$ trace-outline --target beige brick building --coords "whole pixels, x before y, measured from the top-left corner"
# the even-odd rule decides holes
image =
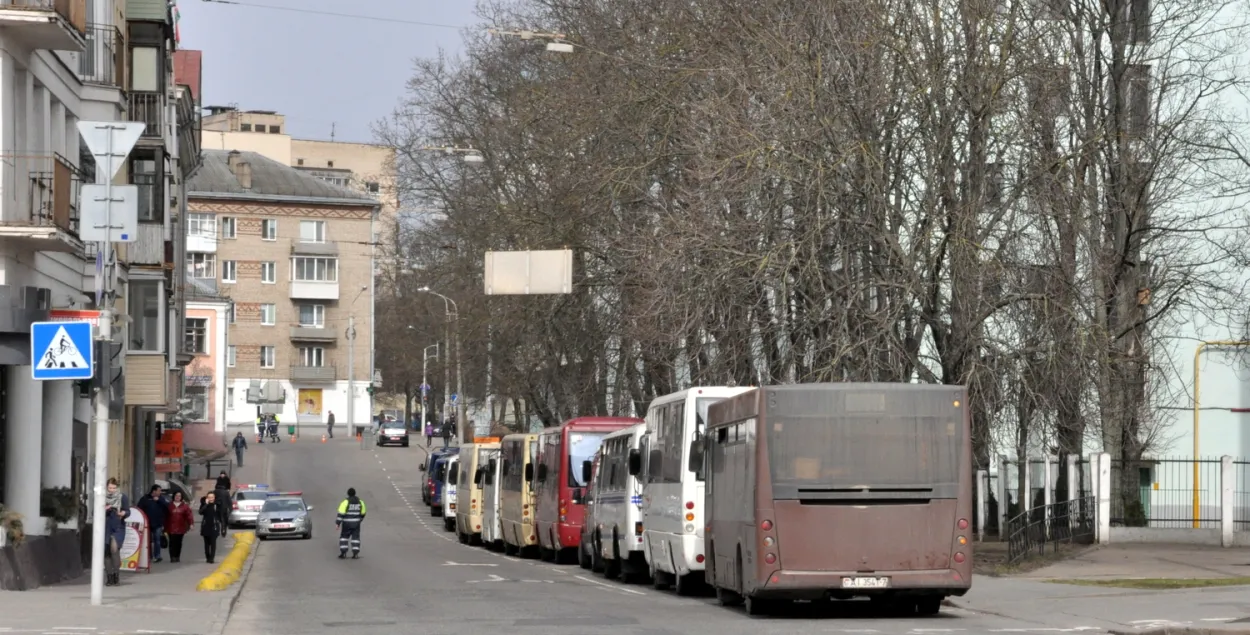
[[[233,305],[227,328],[225,418],[231,424],[250,424],[256,417],[256,408],[245,401],[250,380],[281,380],[288,394],[279,419],[285,423],[321,424],[332,410],[338,424],[348,424],[347,393],[354,388],[354,422],[361,423],[370,420],[370,400],[366,390],[372,376],[372,273],[378,200],[358,191],[329,183],[255,152],[205,150],[203,166],[188,185],[187,283],[229,298]],[[347,330],[352,321],[355,327],[354,369],[349,371]],[[187,341],[198,341],[200,325],[190,318],[187,325]]]

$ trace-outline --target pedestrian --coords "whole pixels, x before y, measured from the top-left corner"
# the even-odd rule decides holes
[[[339,559],[345,559],[349,546],[351,550],[353,559],[358,558],[361,545],[361,525],[367,513],[366,504],[358,498],[355,488],[348,488],[347,493],[347,498],[342,501],[338,507],[336,521],[336,528],[340,529],[339,545],[340,549]]]
[[[185,534],[189,532],[194,523],[194,516],[189,505],[184,499],[182,491],[177,491],[173,494],[167,521],[167,530],[169,534],[169,550],[171,563],[179,563]]]
[[[125,526],[125,519],[130,515],[130,503],[127,495],[121,492],[117,478],[110,478],[107,482],[105,500],[105,548],[106,561],[105,566],[106,580],[105,584],[109,586],[119,586],[119,576],[121,560],[120,549],[125,540],[126,531]]]
[[[247,442],[241,432],[238,432],[232,444],[236,457],[236,466],[243,467],[243,456],[244,452],[247,448]]]
[[[455,424],[454,415],[448,418],[444,423],[442,427],[441,434],[443,441],[443,447],[445,448],[449,447],[451,437],[454,431]]]
[[[231,480],[225,470],[221,470],[216,480],[214,488],[215,490],[219,490],[223,489],[229,492],[232,488]]]
[[[225,530],[220,520],[221,516],[220,508],[222,504],[218,502],[214,491],[206,495],[199,512],[202,518],[200,533],[204,542],[204,551],[207,563],[214,564],[218,538],[225,534]]]
[[[140,499],[137,505],[147,518],[148,531],[153,562],[162,562],[162,541],[166,539],[164,535],[170,502],[165,498],[159,485],[153,485],[148,494]]]
[[[333,411],[328,411],[327,424],[327,434],[329,438],[333,438],[333,431],[335,423],[335,416]]]
[[[228,488],[230,484],[228,481],[223,489],[222,483],[218,483],[215,487],[214,492],[215,498],[218,502],[219,516],[219,523],[221,527],[222,534],[224,537],[226,528],[229,527],[229,516],[231,509],[230,502],[231,494]]]

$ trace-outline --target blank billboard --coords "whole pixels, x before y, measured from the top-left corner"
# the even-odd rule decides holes
[[[567,250],[486,252],[484,272],[485,295],[569,294],[572,290],[573,251]]]

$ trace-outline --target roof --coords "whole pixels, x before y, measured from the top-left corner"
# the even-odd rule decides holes
[[[203,165],[190,180],[187,187],[189,197],[197,198],[290,200],[376,207],[377,201],[364,193],[329,183],[256,152],[212,149],[203,151]],[[237,152],[238,160],[249,164],[251,172],[251,189],[244,189],[229,164],[229,154]]]

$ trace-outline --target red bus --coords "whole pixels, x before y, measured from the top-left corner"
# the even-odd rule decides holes
[[[611,432],[643,422],[637,418],[615,417],[583,417],[572,419],[560,426],[543,430],[538,436],[535,483],[536,519],[540,558],[562,563],[575,562],[580,544],[585,499],[590,484],[583,473],[583,462],[593,458],[605,436]]]
[[[965,387],[947,385],[846,383],[789,385],[759,388],[711,405],[705,435],[695,441],[689,467],[705,475],[705,526],[706,579],[723,605],[745,604],[749,614],[765,613],[781,601],[870,597],[924,615],[936,614],[944,597],[965,595],[972,583],[972,546],[969,540],[972,511],[971,427]]]

